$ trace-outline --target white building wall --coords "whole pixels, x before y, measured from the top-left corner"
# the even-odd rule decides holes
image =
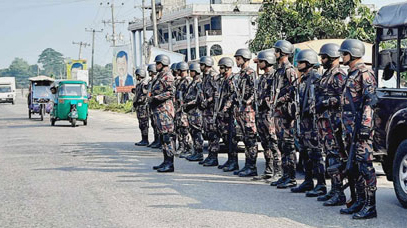
[[[222,40],[221,45],[224,54],[234,54],[237,49],[242,48],[248,48],[248,41],[254,37],[255,33],[251,25],[251,16],[243,16],[222,16]]]

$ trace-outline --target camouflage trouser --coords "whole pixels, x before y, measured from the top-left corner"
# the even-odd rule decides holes
[[[216,155],[218,152],[220,148],[219,147],[219,143],[220,137],[218,133],[217,128],[213,119],[213,115],[203,115],[203,128],[206,135],[206,137],[208,140],[208,150],[209,154]]]
[[[373,143],[371,139],[367,140],[358,140],[356,146],[356,167],[357,172],[356,177],[356,189],[366,189],[370,191],[376,191],[377,189],[376,184],[377,186],[377,180],[375,170],[373,166]],[[350,137],[346,137],[346,142],[350,142],[352,137],[348,136]],[[347,148],[349,148],[350,144],[347,144]]]
[[[313,117],[308,116],[301,119],[300,128],[301,126],[301,132],[299,142],[301,150],[302,155],[304,159],[305,166],[304,166],[306,174],[306,178],[311,178],[314,176],[318,178],[319,184],[325,184],[325,176],[324,178],[325,170],[325,165],[323,160],[322,151],[320,147],[319,148],[320,143],[318,135],[317,126],[314,126]]]
[[[226,116],[218,117],[216,121],[217,121],[218,132],[224,143],[228,148],[228,160],[232,159],[237,158],[237,145],[236,128],[235,121],[232,115],[228,114]]]
[[[334,118],[330,120],[326,118],[322,118],[318,120],[318,126],[319,134],[321,141],[321,143],[325,151],[326,155],[326,161],[327,169],[330,167],[339,167],[332,170],[329,174],[331,178],[332,185],[342,185],[342,179],[341,171],[343,168],[343,161],[340,154],[339,149],[338,140],[342,140],[342,136],[335,136],[336,129],[340,128],[340,118]]]
[[[243,139],[245,146],[245,151],[246,159],[250,159],[255,160],[257,159],[257,154],[258,150],[257,145],[257,131],[255,119],[255,113],[253,110],[247,111],[245,109],[245,111],[234,114],[236,115],[236,119],[241,128],[243,132]]]
[[[158,136],[158,132],[157,130],[155,121],[154,116],[151,111],[151,114],[149,116],[152,128],[153,128],[154,134],[156,136]]]
[[[188,113],[188,116],[189,130],[192,138],[193,144],[194,149],[196,153],[202,153],[203,149],[203,145],[202,126],[202,114],[198,111],[193,110]]]
[[[281,116],[275,116],[274,119],[276,130],[277,140],[278,144],[278,148],[281,152],[282,167],[284,175],[285,175],[291,178],[295,178],[295,156],[294,137],[292,132],[293,122],[292,118],[285,118]]]
[[[278,148],[277,141],[277,137],[275,133],[275,127],[274,118],[270,116],[270,112],[259,112],[256,119],[257,130],[261,140],[261,144],[264,150],[264,155],[266,162],[266,173],[271,169],[275,171],[281,167],[281,154]],[[273,168],[269,167],[272,161]]]
[[[156,121],[158,134],[159,134],[161,139],[162,145],[162,149],[163,153],[169,157],[173,157],[174,155],[174,141],[173,139],[175,135],[174,134],[174,122],[173,113],[156,109],[155,111],[154,109],[154,117]]]
[[[139,124],[139,127],[142,135],[148,135],[149,121],[149,114],[146,107],[139,107],[141,108],[137,108],[136,113],[137,111],[137,116]]]
[[[178,139],[179,144],[180,152],[190,151],[191,150],[191,146],[189,142],[189,127],[188,118],[187,114],[179,112],[175,114],[177,115],[176,116],[175,120],[176,124],[176,131]]]

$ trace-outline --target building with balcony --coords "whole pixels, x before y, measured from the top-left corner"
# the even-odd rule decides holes
[[[157,2],[157,19],[158,41],[159,48],[184,54],[186,61],[194,60],[206,55],[214,56],[221,55],[233,55],[235,51],[239,48],[247,47],[250,40],[254,39],[257,27],[256,21],[261,5],[261,1],[257,0],[242,0],[238,1],[226,0],[208,0],[208,4],[199,4],[185,5],[185,0],[162,0]],[[140,66],[142,57],[142,38],[143,24],[141,19],[139,22],[131,23],[128,28],[133,34],[135,57],[136,66]],[[150,18],[146,18],[146,31],[153,31],[153,25]],[[151,39],[148,43],[152,43]]]

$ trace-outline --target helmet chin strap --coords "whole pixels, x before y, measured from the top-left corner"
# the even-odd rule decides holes
[[[307,62],[305,67],[301,69],[298,69],[298,71],[302,73],[307,71],[309,69],[313,67],[312,65]]]

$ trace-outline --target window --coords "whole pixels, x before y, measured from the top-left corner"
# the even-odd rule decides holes
[[[224,54],[223,53],[223,51],[220,45],[216,44],[215,44],[211,47],[210,51],[210,55],[212,56],[216,56]]]
[[[58,95],[61,96],[82,96],[80,97],[86,96],[87,92],[84,84],[64,84],[60,86]]]

